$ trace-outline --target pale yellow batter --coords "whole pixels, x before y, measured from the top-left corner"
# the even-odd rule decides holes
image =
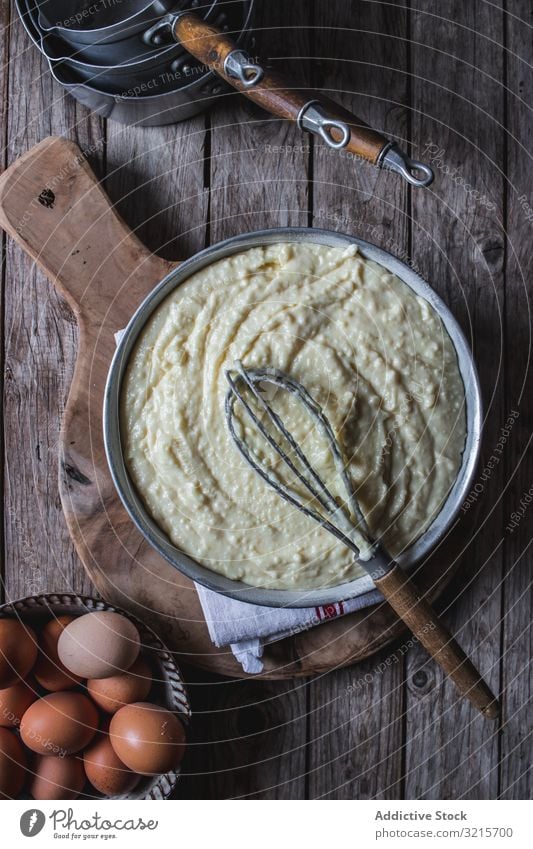
[[[294,376],[321,403],[343,447],[362,510],[371,529],[394,556],[414,542],[439,511],[459,470],[465,437],[464,390],[453,345],[440,320],[430,305],[378,264],[363,259],[354,248],[344,250],[311,244],[291,243],[251,249],[214,264],[188,279],[158,307],[143,331],[128,366],[122,398],[122,434],[127,468],[151,515],[177,547],[215,571],[256,586],[276,588],[310,588],[337,584],[363,574],[349,550],[274,493],[244,462],[230,438],[224,416],[224,400],[228,387],[224,373],[239,358],[246,367],[274,366]],[[305,413],[290,406],[288,420],[309,455],[334,486],[329,457]]]

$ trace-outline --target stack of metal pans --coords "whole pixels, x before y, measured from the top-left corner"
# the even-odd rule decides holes
[[[184,120],[208,108],[224,88],[224,82],[206,67],[202,66],[169,37],[166,16],[173,12],[191,9],[217,27],[226,31],[244,48],[250,45],[254,0],[115,0],[14,0],[23,24],[31,39],[46,58],[53,76],[70,94],[94,112],[121,123],[148,126],[169,124]]]

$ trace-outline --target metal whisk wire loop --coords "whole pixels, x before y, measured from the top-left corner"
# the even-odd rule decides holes
[[[235,365],[235,375],[230,371],[226,371],[226,377],[230,387],[225,400],[225,413],[230,434],[241,454],[258,474],[287,501],[314,520],[349,547],[360,558],[361,550],[352,537],[356,533],[367,541],[370,551],[365,553],[365,559],[372,555],[373,544],[368,527],[357,502],[346,466],[339,449],[334,432],[322,409],[300,383],[282,371],[272,368],[246,369],[239,360]],[[351,518],[344,505],[339,504],[305,453],[259,389],[261,384],[271,384],[289,392],[301,402],[326,441],[347,494],[348,508],[355,520]],[[277,455],[324,510],[325,516],[303,501],[300,495],[265,466],[261,460],[237,432],[235,426],[235,401],[240,403],[255,426]],[[272,430],[282,436],[305,471],[302,472],[259,417],[244,395],[247,388],[272,425]]]

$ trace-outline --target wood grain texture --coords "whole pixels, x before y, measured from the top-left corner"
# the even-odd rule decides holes
[[[210,238],[212,242],[248,231],[277,226],[306,226],[308,222],[309,192],[309,139],[301,134],[294,125],[268,114],[233,91],[222,98],[210,115],[211,129],[210,141],[211,171]],[[300,26],[306,3],[298,0],[283,9],[260,4],[255,28],[256,43],[253,49],[264,57],[268,68],[274,70],[282,66],[297,85],[305,80],[309,66],[309,31]]]
[[[9,42],[10,4],[3,4],[0,9],[0,124],[4,129],[2,140],[1,165],[2,171],[6,166],[7,155],[8,113],[8,94]],[[5,534],[3,523],[0,535],[0,601],[5,601]],[[3,260],[0,271],[1,283],[0,306],[2,317],[4,314],[4,295],[6,279],[6,266],[5,259],[6,235],[2,232],[0,239],[0,245]],[[1,374],[2,398],[4,393],[4,324],[2,320],[0,328],[0,356],[2,368]],[[2,493],[4,489],[4,466],[3,462],[0,466],[0,485]],[[0,426],[0,437],[4,442],[4,422]]]
[[[231,796],[269,799],[306,798],[307,708],[307,685],[305,681],[241,682],[224,683],[192,668],[189,672],[194,707],[197,711],[196,735],[203,745],[195,760],[187,791],[190,798],[204,794],[210,799]],[[286,225],[307,224],[308,188],[308,153],[299,147],[299,131],[288,123],[270,119],[255,106],[237,95],[229,94],[222,105],[211,113],[209,121],[209,239],[211,243],[250,230]],[[262,4],[258,18],[258,52],[268,48],[270,42],[261,35],[262,24],[285,25],[276,44],[276,53],[286,55],[291,44],[296,54],[306,56],[309,51],[309,33],[297,27],[305,8],[305,0],[297,0],[285,11],[273,9],[271,4]],[[286,647],[274,646],[278,658],[300,658],[301,647],[296,647],[293,641],[286,641]],[[279,169],[280,155],[270,152],[270,148],[282,145],[289,151],[287,165]],[[228,786],[228,773],[232,776],[231,790]]]
[[[53,84],[7,3],[0,7],[0,23],[14,22],[0,37],[10,63],[0,63],[0,90],[9,93],[0,106],[9,163],[50,133],[60,133],[80,143],[124,218],[146,245],[171,261],[186,256],[212,240],[270,223],[308,223],[356,233],[406,259],[412,230],[412,259],[461,320],[481,366],[487,411],[485,458],[491,457],[510,412],[520,411],[499,461],[474,504],[481,515],[477,532],[474,506],[464,514],[456,552],[445,557],[434,573],[461,568],[438,609],[496,688],[500,678],[505,714],[500,733],[459,704],[423,652],[405,639],[348,669],[330,670],[346,632],[340,622],[312,632],[304,639],[271,647],[268,664],[310,651],[319,674],[310,682],[230,681],[186,667],[195,710],[194,735],[178,794],[191,798],[400,798],[506,797],[531,799],[531,554],[531,513],[526,510],[513,530],[506,529],[531,486],[531,404],[526,371],[530,349],[531,160],[529,153],[531,71],[530,4],[523,0],[506,4],[507,95],[499,84],[503,75],[502,16],[492,4],[422,3],[410,14],[404,2],[299,2],[289,4],[263,4],[259,50],[304,87],[318,87],[406,146],[411,138],[419,158],[428,144],[437,144],[436,182],[430,191],[415,192],[411,209],[405,186],[393,176],[330,152],[231,94],[211,113],[172,128],[127,129],[91,116]],[[5,320],[4,462],[5,594],[11,598],[50,587],[92,591],[74,550],[61,511],[57,478],[59,423],[71,378],[78,336],[73,314],[31,261],[7,238],[4,268]],[[198,614],[187,604],[179,610],[185,644]],[[162,638],[172,637],[172,603],[159,619]],[[148,593],[139,606],[154,607]],[[319,29],[305,32],[309,20]],[[386,618],[375,623],[386,630]]]
[[[504,547],[502,615],[502,689],[506,706],[501,743],[500,794],[502,798],[532,799],[533,793],[533,776],[531,768],[531,755],[533,720],[533,691],[530,659],[533,654],[533,629],[531,620],[533,575],[533,557],[531,547],[533,520],[533,507],[529,502],[532,493],[533,469],[531,446],[533,427],[533,405],[531,389],[531,367],[532,333],[531,308],[533,261],[531,246],[533,219],[531,181],[532,165],[528,142],[531,132],[531,113],[526,100],[533,85],[533,73],[530,60],[533,44],[530,27],[532,20],[530,3],[519,0],[509,10],[514,14],[507,17],[506,42],[512,50],[506,54],[507,70],[506,114],[508,118],[506,184],[507,228],[508,244],[505,263],[506,283],[506,305],[504,330],[506,387],[506,409],[518,414],[510,435],[506,452],[504,481],[510,483],[505,494],[503,524]]]
[[[64,140],[51,138],[19,159],[1,178],[1,216],[3,226],[18,239],[43,268],[74,311],[80,330],[79,353],[58,442],[61,499],[69,530],[81,558],[97,588],[108,598],[123,607],[140,609],[146,619],[161,614],[160,629],[168,630],[166,616],[173,620],[180,608],[181,588],[174,571],[145,543],[129,520],[118,499],[107,468],[103,444],[102,410],[105,379],[115,347],[114,333],[125,326],[135,308],[172,266],[146,250],[116,214],[78,148]],[[195,603],[198,610],[188,632],[176,622],[174,642],[189,639],[191,629],[197,628],[207,637],[206,625],[200,620],[198,600],[189,581],[186,587],[182,617],[185,621]],[[162,597],[155,612],[149,600],[153,590]]]
[[[315,678],[310,687],[310,717],[309,791],[312,798],[343,799],[400,798],[402,794],[404,669],[406,642],[404,638],[398,649],[398,644],[351,668]],[[403,71],[407,63],[408,17],[402,3],[397,7],[372,3],[347,4],[341,0],[316,4],[312,83],[380,130],[405,145],[408,135],[409,84]],[[334,156],[321,142],[314,144],[313,169],[313,225],[349,233],[382,246],[401,258],[407,259],[409,224],[407,213],[408,190],[402,180],[350,157]]]
[[[206,156],[206,115],[200,115],[177,125],[149,128],[125,127],[110,122],[107,129],[105,188],[116,207],[140,240],[152,251],[172,261],[186,258],[205,247],[209,196],[209,182],[206,178],[207,169]]]
[[[375,584],[390,605],[409,628],[412,634],[447,677],[447,681],[454,684],[460,696],[469,700],[474,707],[486,718],[492,720],[497,719],[500,714],[500,707],[496,698],[468,657],[437,615],[418,590],[415,583],[408,578],[397,564],[379,579],[375,578]]]
[[[479,478],[497,443],[506,414],[503,406],[500,321],[504,297],[502,212],[503,140],[500,123],[503,117],[502,66],[502,14],[493,6],[489,8],[482,2],[463,3],[448,0],[440,4],[436,15],[433,3],[423,1],[412,14],[411,55],[414,151],[417,155],[427,149],[436,169],[436,182],[427,192],[412,194],[412,248],[414,261],[454,312],[474,349],[481,380],[485,411],[483,454],[475,484],[481,483],[481,493],[474,495],[465,516],[477,506],[478,520],[471,539],[459,558],[461,581],[447,600],[445,621],[496,694],[499,690],[499,655],[502,553],[501,542],[503,467],[499,462],[486,479]],[[412,648],[407,663],[406,768],[405,794],[409,798],[494,798],[497,794],[498,778],[497,769],[498,727],[482,718],[460,698],[420,648]]]
[[[6,247],[5,270],[5,313],[4,454],[5,458],[4,505],[6,598],[15,598],[50,588],[88,591],[90,585],[79,565],[61,510],[57,471],[60,422],[74,367],[77,339],[76,323],[64,301],[31,260],[9,239]],[[90,150],[93,164],[98,169],[101,163],[102,124],[98,118],[91,116],[54,85],[39,54],[30,43],[12,7],[11,24],[6,33],[9,39],[9,63],[6,67],[8,88],[7,163],[11,162],[50,133],[69,133],[84,150]]]

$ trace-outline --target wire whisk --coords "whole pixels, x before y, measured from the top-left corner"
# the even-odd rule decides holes
[[[373,538],[357,499],[343,453],[332,427],[322,408],[302,384],[289,375],[273,367],[247,368],[238,360],[233,371],[225,371],[229,387],[225,402],[226,420],[231,437],[240,453],[255,472],[283,498],[330,533],[350,549],[388,602],[459,689],[488,719],[499,716],[499,703],[476,669],[429,605],[419,594],[415,586],[377,540]],[[334,495],[270,401],[265,390],[269,384],[291,394],[302,406],[326,444],[346,495],[345,501]],[[244,436],[244,426],[236,424],[236,408],[238,404],[261,436],[310,497],[306,498],[279,476],[272,466],[263,461],[256,448],[249,446]]]

